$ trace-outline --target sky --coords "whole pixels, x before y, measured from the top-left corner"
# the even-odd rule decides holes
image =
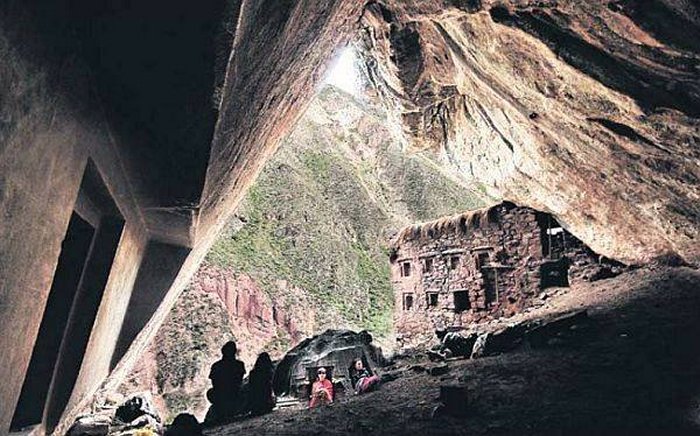
[[[356,56],[352,47],[348,46],[342,50],[338,57],[334,61],[334,63],[326,79],[326,83],[333,85],[353,95],[357,95],[360,93],[359,76],[358,70],[356,66]]]

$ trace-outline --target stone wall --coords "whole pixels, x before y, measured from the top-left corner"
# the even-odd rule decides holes
[[[15,410],[45,309],[58,259],[71,215],[76,208],[82,179],[89,161],[93,163],[123,218],[124,225],[107,279],[98,302],[94,322],[85,334],[89,335],[85,349],[76,356],[62,355],[73,360],[78,378],[65,381],[74,386],[70,404],[100,383],[109,373],[110,361],[146,242],[146,230],[126,178],[115,143],[100,111],[86,111],[92,101],[88,88],[87,73],[76,64],[66,62],[60,71],[39,67],[19,52],[6,32],[12,26],[2,26],[4,17],[0,17],[0,57],[4,58],[0,71],[0,198],[0,260],[0,346],[3,352],[0,358],[0,375],[4,381],[0,386],[0,434],[6,434]],[[82,99],[83,105],[76,107],[72,99]],[[70,98],[62,92],[70,87]],[[55,84],[64,79],[61,87]]]
[[[395,321],[399,343],[403,346],[412,346],[429,341],[437,330],[462,329],[472,323],[514,315],[530,305],[533,299],[545,286],[567,286],[570,279],[591,278],[598,260],[596,255],[565,230],[550,216],[525,207],[518,207],[510,203],[503,203],[490,208],[468,213],[405,229],[398,236],[391,259],[396,311]]]

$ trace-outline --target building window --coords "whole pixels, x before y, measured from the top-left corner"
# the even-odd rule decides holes
[[[424,271],[427,273],[429,273],[433,271],[433,259],[431,258],[425,258],[424,261]]]
[[[460,312],[471,309],[469,298],[468,291],[457,291],[453,293],[454,305],[455,311]]]
[[[410,276],[411,272],[411,263],[408,261],[401,263],[401,275],[402,277],[406,277]]]
[[[413,294],[409,293],[407,293],[403,295],[403,309],[404,311],[408,311],[412,310],[413,306],[414,299]]]
[[[477,253],[476,263],[477,265],[477,269],[479,269],[489,264],[490,257],[488,252],[479,252],[481,253]]]
[[[434,292],[430,292],[426,294],[426,301],[427,307],[436,307],[438,304],[438,293]]]
[[[450,259],[449,265],[451,270],[454,270],[458,268],[460,263],[460,257],[458,256],[452,256]]]

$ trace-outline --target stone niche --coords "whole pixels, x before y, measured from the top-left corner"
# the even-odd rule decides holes
[[[529,306],[540,291],[549,287],[566,287],[579,280],[595,280],[612,276],[622,271],[623,265],[600,257],[559,224],[551,215],[505,202],[491,207],[408,227],[399,232],[391,251],[390,258],[396,308],[395,323],[400,347],[413,347],[429,341],[436,331],[460,330],[473,323],[514,315]]]

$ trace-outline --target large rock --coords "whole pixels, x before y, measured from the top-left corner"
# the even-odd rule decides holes
[[[700,263],[700,138],[698,134],[700,107],[700,10],[695,2],[668,0],[581,1],[573,0],[550,0],[527,2],[512,0],[434,1],[386,0],[369,4],[363,16],[362,44],[366,71],[394,113],[394,119],[401,124],[413,150],[421,151],[454,177],[470,184],[478,184],[490,195],[554,214],[559,222],[598,253],[626,262],[645,261],[669,252],[676,253],[692,263]]]
[[[152,403],[151,395],[148,393],[141,393],[133,396],[117,408],[114,419],[114,422],[118,424],[130,424],[142,417],[145,416],[152,418],[157,422],[160,422],[160,418],[157,411]],[[148,422],[143,421],[144,425],[151,421],[149,419]],[[135,425],[139,425],[137,422]]]
[[[289,394],[303,397],[307,386],[317,367],[325,367],[331,375],[333,382],[339,382],[343,384],[346,390],[352,390],[349,380],[349,368],[355,359],[362,358],[372,370],[385,363],[381,349],[372,345],[372,337],[366,330],[358,333],[347,330],[327,330],[322,334],[306,339],[290,351],[276,367],[273,382],[274,390],[277,395]]]
[[[441,350],[450,350],[452,356],[463,357],[469,357],[471,354],[475,343],[477,339],[477,334],[473,333],[466,336],[461,335],[457,332],[448,332],[441,341]]]
[[[590,321],[586,310],[580,310],[539,319],[525,321],[507,326],[494,332],[486,332],[479,334],[474,343],[470,358],[476,358],[500,354],[511,351],[523,345],[535,348],[547,347],[558,344],[570,344],[575,343],[591,333],[586,329]]]
[[[78,418],[73,424],[67,432],[67,436],[104,436],[108,435],[110,429],[111,417],[102,415],[86,415]]]

